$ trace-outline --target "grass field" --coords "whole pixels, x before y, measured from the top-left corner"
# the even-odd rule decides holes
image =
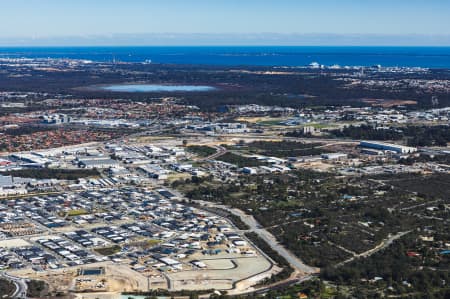
[[[76,210],[72,210],[68,212],[68,216],[71,217],[83,215],[88,214],[88,212],[84,209],[78,209]]]
[[[100,254],[106,256],[112,255],[120,251],[121,249],[122,248],[118,245],[114,245],[114,246],[100,248],[96,248],[95,251]]]
[[[201,157],[207,157],[212,155],[216,153],[217,152],[216,149],[208,146],[195,145],[191,145],[186,148],[187,151],[195,154]]]

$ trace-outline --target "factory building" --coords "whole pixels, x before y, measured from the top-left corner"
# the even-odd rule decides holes
[[[412,153],[417,151],[417,148],[405,146],[394,144],[380,142],[368,141],[361,141],[360,143],[360,147],[386,151],[392,151],[401,154],[407,154]]]
[[[112,168],[116,168],[120,166],[120,164],[118,161],[111,159],[107,157],[92,157],[90,158],[82,158],[78,159],[78,165],[83,168],[92,169],[96,168],[99,169]]]

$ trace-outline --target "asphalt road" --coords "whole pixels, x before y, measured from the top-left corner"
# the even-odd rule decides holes
[[[214,146],[214,147],[217,151],[217,152],[209,156],[202,159],[200,159],[200,161],[204,161],[211,160],[223,155],[227,152],[227,149],[221,146]]]
[[[25,279],[9,275],[9,274],[3,272],[2,274],[1,272],[1,277],[12,282],[16,287],[16,289],[11,298],[22,299],[28,298],[26,296],[28,288],[27,284]]]
[[[255,232],[259,237],[266,241],[268,245],[286,259],[293,268],[298,271],[305,274],[311,274],[318,273],[321,269],[313,267],[307,265],[282,245],[278,243],[278,242],[274,236],[260,225],[253,216],[245,214],[244,212],[240,210],[235,208],[233,209],[227,206],[222,205],[209,202],[201,201],[195,201],[202,206],[224,209],[241,218],[241,220],[249,226],[251,231]],[[180,198],[180,199],[185,197],[179,192],[175,190],[165,187],[162,187],[168,190],[175,195]]]
[[[253,232],[254,232],[267,243],[277,252],[282,256],[290,263],[292,267],[306,274],[317,273],[319,270],[319,268],[312,267],[307,265],[277,241],[275,237],[268,231],[261,226],[256,220],[253,216],[245,214],[244,212],[238,209],[229,209],[229,207],[223,206],[218,206],[228,210],[235,215],[240,217],[242,221],[248,225]]]

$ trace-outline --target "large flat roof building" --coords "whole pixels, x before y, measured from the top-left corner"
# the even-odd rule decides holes
[[[400,145],[381,142],[371,141],[360,141],[360,146],[364,148],[369,148],[373,149],[382,150],[393,151],[402,154],[412,153],[417,151],[417,148],[413,147],[404,146]]]
[[[91,169],[96,168],[101,169],[106,168],[110,168],[119,167],[119,162],[115,160],[108,158],[105,157],[101,158],[86,158],[78,159],[78,163],[80,167]]]

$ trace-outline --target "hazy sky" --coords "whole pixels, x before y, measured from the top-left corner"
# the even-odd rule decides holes
[[[119,34],[177,33],[186,34],[213,34],[228,33],[237,34],[260,33],[293,34],[332,34],[347,35],[351,34],[406,35],[412,34],[430,36],[441,36],[450,35],[450,0],[95,0],[94,0],[0,0],[0,44],[20,38],[47,39],[75,36],[81,37],[97,35],[105,36]]]

